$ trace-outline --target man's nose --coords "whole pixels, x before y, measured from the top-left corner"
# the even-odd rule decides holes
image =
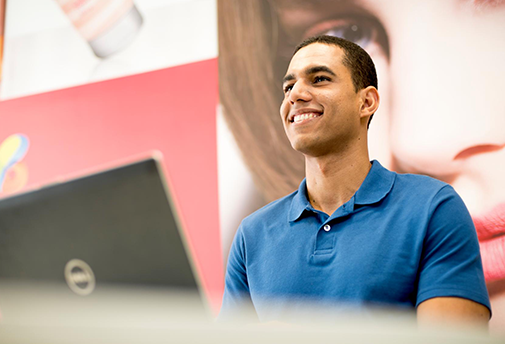
[[[311,100],[312,99],[312,95],[310,91],[309,87],[305,82],[301,81],[297,81],[293,86],[289,94],[289,100],[291,104],[295,104],[297,102],[307,102]]]

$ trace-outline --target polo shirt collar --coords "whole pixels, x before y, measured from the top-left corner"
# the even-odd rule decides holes
[[[377,160],[372,160],[372,166],[367,176],[354,196],[354,204],[364,205],[377,203],[383,199],[391,190],[394,184],[396,173],[390,171],[383,167]]]
[[[394,184],[396,174],[384,168],[377,160],[372,160],[372,166],[367,176],[355,194],[349,202],[362,205],[374,204],[382,200],[391,190]],[[292,222],[300,218],[305,210],[313,210],[307,196],[306,179],[304,178],[301,183],[291,202],[291,207],[289,211],[289,221]]]
[[[313,209],[309,201],[308,202],[306,183],[305,177],[300,184],[298,190],[295,194],[293,198],[291,203],[291,207],[289,211],[289,221],[291,222],[295,221],[300,218],[304,211]]]

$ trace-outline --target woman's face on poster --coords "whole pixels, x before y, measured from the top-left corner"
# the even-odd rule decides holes
[[[505,1],[497,0],[361,0],[340,1],[316,0],[309,1],[287,0],[272,0],[278,19],[278,24],[284,36],[280,41],[279,56],[288,58],[295,44],[308,37],[320,34],[337,35],[361,45],[372,57],[376,65],[382,102],[370,125],[369,139],[370,155],[393,170],[430,175],[453,185],[467,205],[475,221],[481,242],[482,254],[488,280],[505,279],[505,267],[497,268],[496,260],[505,260],[505,92]],[[496,256],[496,250],[501,251],[503,256]],[[284,48],[281,42],[289,42]]]

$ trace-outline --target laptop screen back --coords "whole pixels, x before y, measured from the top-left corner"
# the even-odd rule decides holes
[[[198,286],[188,259],[173,210],[168,199],[157,162],[149,159],[78,179],[37,190],[0,201],[0,278],[9,280],[46,281],[66,283],[65,269],[73,269],[67,265],[72,261],[83,262],[92,270],[98,291],[102,285],[116,284],[138,286],[156,286],[198,291]],[[87,273],[74,268],[73,272],[83,274]]]

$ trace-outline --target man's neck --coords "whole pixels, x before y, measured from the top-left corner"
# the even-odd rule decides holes
[[[310,203],[316,209],[324,212],[330,215],[337,209],[349,200],[360,187],[367,175],[371,167],[367,149],[361,151],[349,152],[346,154],[337,154],[320,157],[306,157],[306,176],[307,192]]]

